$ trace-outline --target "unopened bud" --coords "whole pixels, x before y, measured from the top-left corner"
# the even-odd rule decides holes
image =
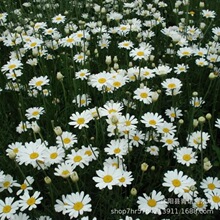
[[[151,170],[154,171],[155,171],[155,166],[151,166]]]
[[[208,162],[209,160],[206,156],[203,160],[204,163]]]
[[[209,113],[206,114],[206,119],[209,120],[212,118],[212,115]]]
[[[106,63],[108,65],[110,65],[112,61],[111,56],[106,56],[105,64]]]
[[[204,2],[200,2],[199,5],[199,7],[204,8],[205,4]]]
[[[132,196],[136,196],[137,194],[137,189],[136,188],[132,188],[130,192]]]
[[[158,100],[159,96],[160,95],[156,92],[153,92],[152,95],[152,101],[155,102]]]
[[[62,81],[64,77],[61,73],[62,72],[57,72],[57,79],[60,81]]]
[[[52,181],[50,177],[48,176],[47,175],[44,179],[44,180],[46,184],[50,184]]]
[[[117,116],[113,115],[111,118],[111,120],[112,124],[116,125],[118,122],[118,120]]]
[[[199,123],[197,119],[193,119],[193,124],[194,128],[198,126],[198,122]]]
[[[77,182],[79,179],[79,177],[76,171],[74,171],[70,176],[70,177],[73,182]]]
[[[205,117],[202,116],[198,118],[199,123],[203,124],[203,122],[204,124],[206,120]]]
[[[114,56],[113,60],[115,63],[119,61],[118,60],[117,56]]]
[[[118,63],[114,63],[114,68],[113,66],[114,70],[118,70],[119,68],[119,64]]]
[[[181,118],[178,122],[180,123],[178,124],[183,124],[184,122],[183,118],[182,120]]]
[[[209,79],[212,80],[216,78],[217,78],[217,74],[216,74],[213,72],[212,71],[209,75]]]
[[[61,136],[63,132],[61,127],[59,126],[58,126],[54,128],[54,131],[57,136]]]
[[[37,123],[38,122],[33,122],[31,126],[34,133],[40,133],[40,128]]]
[[[204,163],[203,166],[204,170],[207,171],[211,169],[212,167],[212,165],[210,161],[208,161]]]
[[[198,92],[195,91],[192,93],[193,97],[197,97],[198,96]]]
[[[141,170],[144,172],[146,172],[149,166],[147,163],[142,163],[141,166]]]
[[[14,158],[15,160],[16,155],[17,154],[13,151],[10,151],[8,154],[9,158],[13,160]]]

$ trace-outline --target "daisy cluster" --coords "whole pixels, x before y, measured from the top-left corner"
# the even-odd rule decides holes
[[[117,0],[86,0],[78,1],[34,0],[23,3],[19,1],[12,2],[4,1],[0,11],[0,44],[4,55],[0,60],[0,84],[1,116],[0,157],[1,161],[0,174],[0,219],[37,219],[41,220],[60,219],[127,219],[146,219],[146,216],[162,215],[164,219],[173,217],[167,209],[192,208],[196,214],[195,218],[211,209],[213,220],[220,207],[220,177],[219,172],[220,159],[219,140],[220,130],[220,97],[219,93],[220,83],[219,73],[220,51],[220,26],[214,4],[207,1],[202,2],[186,0],[171,1]],[[138,211],[126,216],[119,212],[111,216],[111,210],[121,210],[127,208]]]

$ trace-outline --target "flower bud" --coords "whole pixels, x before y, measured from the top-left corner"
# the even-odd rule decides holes
[[[137,194],[137,189],[136,188],[132,188],[130,192],[130,193],[132,196],[136,196]]]
[[[184,122],[183,118],[182,120],[181,118],[178,122],[179,124],[183,124]]]
[[[200,2],[199,5],[199,7],[204,8],[205,4],[204,2]]]
[[[155,166],[151,166],[151,171],[155,171]]]
[[[44,180],[46,184],[50,184],[52,181],[50,177],[48,176],[47,175],[44,179]]]
[[[112,61],[111,56],[106,56],[105,63],[108,65],[110,65]]]
[[[14,158],[15,160],[16,155],[17,154],[13,151],[10,151],[8,154],[9,158],[13,160]]]
[[[142,163],[141,166],[141,170],[144,172],[146,172],[149,166],[147,163]]]
[[[40,128],[37,123],[38,122],[32,122],[32,123],[31,127],[34,133],[40,133]]]
[[[54,128],[54,131],[57,136],[61,136],[63,132],[61,127],[59,126],[58,126]]]
[[[118,60],[117,56],[114,56],[113,60],[115,63],[119,61]]]
[[[197,119],[193,119],[193,124],[194,128],[198,126],[198,122],[199,123]]]
[[[155,102],[158,100],[159,96],[160,95],[156,92],[153,92],[152,95],[152,101]]]
[[[197,97],[198,96],[198,92],[194,91],[192,94],[193,97]]]
[[[212,80],[216,78],[217,78],[217,74],[216,74],[213,72],[212,71],[209,75],[209,79]]]
[[[206,120],[205,117],[202,116],[198,118],[199,123],[203,124],[203,122],[204,124]]]
[[[208,162],[209,160],[206,156],[203,160],[204,163]]]
[[[57,79],[60,81],[62,81],[64,77],[61,73],[62,72],[57,72]]]
[[[206,114],[206,119],[209,120],[212,118],[212,115],[209,113]]]
[[[111,118],[111,120],[112,124],[116,125],[118,122],[118,120],[117,116],[113,115]]]
[[[210,161],[208,161],[204,163],[203,166],[204,170],[207,171],[212,168],[212,165]]]
[[[76,171],[74,171],[70,176],[70,177],[73,182],[77,182],[79,179],[79,177]]]

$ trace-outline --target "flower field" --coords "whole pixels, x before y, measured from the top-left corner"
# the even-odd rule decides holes
[[[215,220],[219,214],[220,204],[220,21],[220,1],[168,0],[170,1],[148,0],[62,0],[1,0],[0,7],[0,153],[0,219],[21,220],[55,220],[62,219],[97,220],[196,219]]]

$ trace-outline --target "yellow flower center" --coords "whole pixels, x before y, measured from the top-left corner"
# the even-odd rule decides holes
[[[189,14],[193,16],[194,16],[195,12],[193,11],[189,11]]]
[[[199,105],[200,107],[200,102],[194,102],[194,106],[198,107]]]
[[[74,157],[73,160],[75,162],[80,162],[82,159],[82,157],[78,155]]]
[[[175,187],[179,187],[181,184],[181,183],[178,179],[174,179],[173,181],[172,179],[172,183]]]
[[[119,167],[118,163],[114,162],[116,163],[112,163],[112,167],[113,166],[117,168]]]
[[[175,89],[176,88],[176,84],[172,83],[171,82],[168,86],[169,89]]]
[[[103,177],[103,181],[106,183],[108,183],[112,182],[113,178],[111,175],[107,175]]]
[[[27,201],[26,203],[30,206],[35,204],[36,200],[34,197],[30,197]]]
[[[25,190],[27,188],[27,184],[24,183],[19,187],[23,190]]]
[[[30,159],[35,159],[39,157],[39,154],[36,152],[34,152],[30,154]]]
[[[8,66],[9,70],[10,68],[11,70],[16,68],[16,65],[14,64],[12,64]]]
[[[220,196],[216,196],[216,195],[212,197],[213,202],[218,203],[220,203]]]
[[[165,133],[169,133],[170,130],[167,128],[163,128],[163,132]]]
[[[136,135],[133,137],[133,140],[138,141],[141,139]]]
[[[91,154],[93,153],[89,150],[85,151],[85,154],[89,156],[93,155]]]
[[[122,183],[125,182],[126,179],[123,177],[122,177],[118,180]]]
[[[146,71],[142,74],[146,76],[150,75],[150,72]]]
[[[129,47],[129,43],[125,42],[124,44],[123,42],[123,46],[127,47],[128,45]]]
[[[167,139],[166,142],[168,144],[172,144],[173,142],[173,140],[171,139]]]
[[[101,84],[103,84],[107,81],[106,80],[105,78],[102,78],[98,79],[98,82]]]
[[[9,181],[5,181],[3,184],[4,188],[8,188],[10,186],[10,182]]]
[[[117,112],[115,109],[112,109],[108,110],[108,112],[109,114]]]
[[[116,148],[115,150],[114,148],[114,153],[117,154],[121,152],[121,149],[120,148]]]
[[[149,123],[151,125],[156,125],[156,121],[154,120],[150,120]]]
[[[186,56],[190,55],[190,52],[186,51],[185,50],[182,54]]]
[[[69,44],[70,43],[74,42],[74,39],[73,38],[69,38],[66,40]]]
[[[9,213],[11,210],[12,209],[10,205],[6,205],[4,206],[2,211],[4,212],[2,213]]]
[[[86,103],[86,100],[85,99],[81,99],[80,102],[81,106],[82,105]]]
[[[35,116],[39,115],[39,111],[36,111],[32,112],[32,115]]]
[[[185,193],[189,193],[190,192],[190,188],[185,188],[184,191]]]
[[[59,156],[58,155],[55,151],[54,153],[51,153],[50,156],[51,159],[55,159]]]
[[[205,204],[201,201],[200,201],[196,203],[196,205],[198,208],[202,208],[204,205]]]
[[[63,176],[66,176],[70,174],[71,173],[67,170],[63,170],[62,173]]]
[[[83,34],[82,33],[79,33],[78,32],[77,37],[82,38],[83,36]]]
[[[210,190],[214,190],[216,188],[215,184],[211,183],[209,185],[208,183],[208,187]]]
[[[140,94],[140,97],[143,98],[147,98],[148,96],[149,95],[145,92],[144,92]]]
[[[173,119],[174,117],[175,119],[176,115],[175,113],[171,113],[170,115]]]
[[[153,199],[149,199],[147,202],[148,206],[153,207],[155,207],[157,205],[157,201]]]
[[[82,77],[85,76],[85,73],[81,72],[79,75]]]
[[[63,141],[64,144],[69,144],[71,142],[70,138],[66,137],[68,138],[64,138]]]
[[[35,85],[37,86],[41,86],[43,83],[43,81],[39,80],[41,81],[37,81]]]
[[[38,44],[36,42],[32,42],[30,45],[30,47],[34,47]]]
[[[131,123],[128,119],[125,123],[126,126],[130,126],[131,124]]]
[[[142,51],[138,51],[137,54],[137,56],[144,56],[144,52]]]
[[[79,125],[84,124],[85,120],[84,118],[78,118],[77,122]]]
[[[19,150],[17,149],[19,148],[14,148],[13,151],[16,155],[17,154]]]
[[[84,206],[82,202],[76,202],[73,207],[73,209],[77,211],[81,210]]]
[[[127,27],[125,26],[123,26],[119,28],[123,31],[127,30]]]
[[[121,83],[117,81],[113,83],[113,86],[116,87],[116,88],[121,86]]]
[[[79,55],[78,58],[78,60],[82,60],[84,57],[85,56]]]
[[[205,54],[203,52],[199,51],[198,54],[199,56],[203,56]]]
[[[184,154],[183,156],[183,160],[188,161],[191,159],[191,155],[189,154]]]

